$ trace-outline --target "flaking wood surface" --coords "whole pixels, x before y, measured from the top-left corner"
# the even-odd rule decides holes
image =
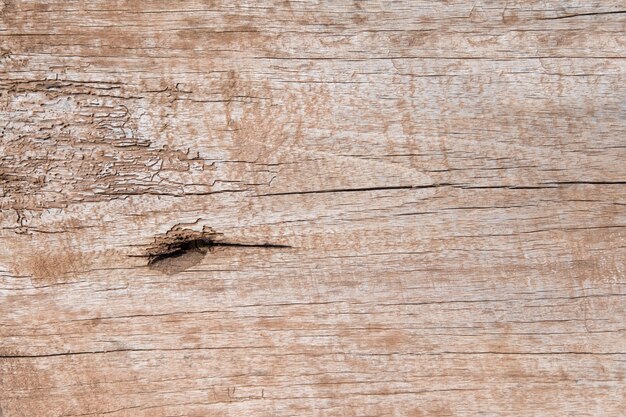
[[[0,6],[0,413],[1,417],[88,416],[536,416],[624,416],[626,388],[626,3],[622,1],[262,1],[1,1]]]

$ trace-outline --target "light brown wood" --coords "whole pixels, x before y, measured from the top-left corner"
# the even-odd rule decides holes
[[[626,362],[626,3],[622,1],[262,1],[46,1],[0,0],[0,416],[384,416],[623,416],[625,412]]]

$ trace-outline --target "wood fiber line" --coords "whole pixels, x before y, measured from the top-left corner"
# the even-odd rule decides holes
[[[544,416],[561,415],[623,417],[626,385],[626,5],[623,0],[395,1],[319,1],[0,0],[0,417],[141,416]]]

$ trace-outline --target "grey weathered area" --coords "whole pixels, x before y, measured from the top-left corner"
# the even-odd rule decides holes
[[[0,417],[268,415],[397,416],[623,416],[626,389],[626,1],[242,1],[158,0],[48,1],[0,0]]]

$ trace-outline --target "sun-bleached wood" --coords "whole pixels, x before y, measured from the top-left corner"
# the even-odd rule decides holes
[[[0,5],[0,417],[107,416],[541,416],[623,416],[626,391],[626,3],[622,1],[253,1],[49,1],[1,0]]]

